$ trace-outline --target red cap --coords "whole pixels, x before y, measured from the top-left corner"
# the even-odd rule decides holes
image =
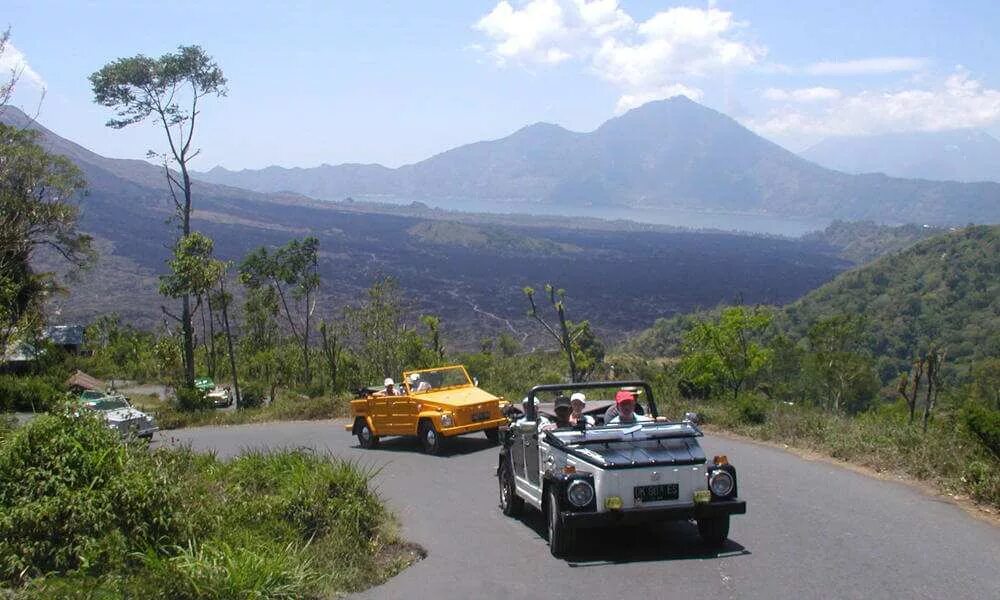
[[[629,391],[624,390],[620,390],[616,393],[615,400],[617,404],[627,401],[635,401],[635,397],[633,393]]]

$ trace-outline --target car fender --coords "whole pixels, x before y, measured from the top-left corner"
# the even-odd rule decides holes
[[[374,435],[379,435],[376,430],[370,417],[366,415],[356,415],[352,428],[352,434],[356,435],[360,433],[359,428],[359,420],[364,420]]]

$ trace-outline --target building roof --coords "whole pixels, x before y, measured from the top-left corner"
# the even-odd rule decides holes
[[[89,390],[96,390],[100,391],[106,389],[106,384],[102,381],[95,378],[77,369],[65,382],[66,387],[74,387]]]

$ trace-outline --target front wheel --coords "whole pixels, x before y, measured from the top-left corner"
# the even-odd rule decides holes
[[[548,528],[550,551],[553,556],[557,558],[562,558],[568,553],[574,542],[574,532],[571,528],[567,527],[560,514],[560,506],[555,490],[550,490],[548,496]]]
[[[374,434],[366,420],[360,420],[357,429],[357,435],[360,447],[367,449],[371,449],[377,447],[380,438]]]
[[[524,500],[517,495],[514,478],[510,465],[505,461],[501,467],[499,475],[500,501],[500,507],[503,514],[510,517],[517,517],[522,513],[524,505]]]
[[[720,548],[724,545],[729,533],[730,519],[730,515],[725,516],[701,519],[697,520],[698,530],[705,544],[713,548]]]
[[[426,420],[421,422],[418,430],[418,434],[423,451],[428,454],[435,455],[439,454],[442,450],[443,440],[442,436],[435,429],[432,422]]]
[[[493,428],[484,430],[487,439],[491,442],[495,444],[499,442],[499,428]]]

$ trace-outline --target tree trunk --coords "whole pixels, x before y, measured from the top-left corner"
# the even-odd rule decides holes
[[[185,364],[185,383],[188,388],[193,388],[195,375],[194,360],[194,342],[192,318],[190,302],[190,296],[186,293],[183,297],[182,310],[183,353]],[[178,162],[183,175],[184,207],[182,218],[182,233],[184,237],[190,234],[190,218],[192,202],[191,193],[191,182],[187,170],[183,154]]]
[[[229,355],[230,365],[233,383],[233,389],[235,400],[238,407],[242,404],[240,388],[239,387],[236,360],[227,310],[228,302],[226,296],[224,284],[225,276],[220,280],[220,284],[222,307],[221,307]]]
[[[310,303],[310,294],[306,292],[305,301],[305,321],[302,339],[303,343],[304,371],[304,382],[308,388],[311,382],[311,376],[309,350],[310,316],[311,312]]]
[[[208,350],[209,358],[208,362],[209,376],[214,379],[216,375],[216,354],[214,330],[214,314],[210,292],[207,296],[208,322]]]
[[[192,318],[190,304],[190,296],[186,294],[182,297],[182,313],[183,355],[185,386],[190,389],[194,387],[195,372],[194,367],[194,342]]]

